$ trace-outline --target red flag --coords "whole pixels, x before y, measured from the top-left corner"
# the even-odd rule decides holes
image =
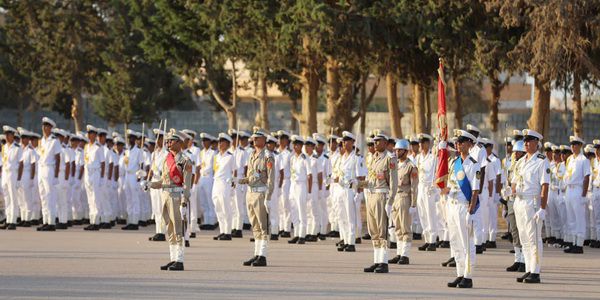
[[[438,71],[438,128],[440,135],[440,144],[438,148],[438,162],[436,172],[436,183],[440,188],[444,188],[446,185],[446,181],[448,174],[448,152],[446,143],[448,136],[448,131],[446,119],[446,107],[445,86],[443,66],[441,58],[440,61]]]

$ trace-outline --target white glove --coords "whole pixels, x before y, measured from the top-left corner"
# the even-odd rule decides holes
[[[512,197],[512,188],[510,186],[506,186],[502,191],[502,195],[505,199],[510,197],[511,195]]]
[[[466,218],[467,228],[471,228],[473,224],[472,225],[473,219],[473,215],[471,213],[467,212]]]
[[[392,217],[392,205],[387,204],[385,207],[386,214],[388,218],[388,219]]]
[[[546,215],[545,209],[540,208],[536,213],[534,217],[536,220],[540,221],[544,221],[545,219],[545,213]]]
[[[182,206],[184,205],[180,206],[180,211],[182,218],[183,219],[187,219],[187,213],[188,209],[187,206]]]
[[[409,210],[409,214],[413,219],[417,217],[417,211],[416,207],[410,207]]]
[[[144,181],[142,182],[141,183],[142,189],[145,193],[146,192],[149,190],[149,183],[145,181]]]
[[[269,201],[265,199],[264,202],[265,209],[268,215],[269,213],[270,215],[270,201]]]

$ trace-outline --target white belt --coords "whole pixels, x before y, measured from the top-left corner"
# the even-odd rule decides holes
[[[256,187],[250,187],[250,191],[253,193],[263,193],[267,192],[267,187],[265,186],[260,186]]]
[[[370,193],[388,193],[389,191],[389,189],[385,188],[372,188],[374,189],[369,189]]]
[[[517,193],[516,198],[522,200],[527,200],[522,198],[534,198],[539,197],[539,194],[535,193],[531,194],[519,193]]]
[[[163,188],[162,190],[166,192],[173,193],[179,193],[184,191],[184,188],[182,187],[172,187],[170,188]]]
[[[579,184],[567,184],[566,187],[569,188],[582,188],[583,186]]]

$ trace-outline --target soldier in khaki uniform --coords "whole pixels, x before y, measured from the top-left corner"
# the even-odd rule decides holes
[[[255,128],[252,138],[254,142],[255,151],[249,157],[247,173],[246,177],[240,179],[238,184],[248,184],[247,205],[249,219],[251,223],[254,239],[255,248],[253,257],[249,260],[243,263],[244,266],[266,266],[267,262],[266,258],[267,252],[267,242],[269,238],[269,212],[271,196],[273,195],[275,174],[274,165],[274,157],[272,153],[266,149],[266,139],[267,133],[261,129]]]
[[[398,180],[397,177],[397,158],[386,151],[387,142],[388,138],[382,133],[378,133],[373,139],[375,142],[376,151],[373,155],[371,165],[368,171],[368,175],[367,180],[361,182],[362,187],[366,185],[370,192],[370,197],[367,203],[367,222],[374,249],[374,264],[369,267],[364,269],[364,272],[388,273],[387,246],[387,236],[388,220],[391,216],[392,204],[396,193]]]
[[[162,175],[160,181],[154,181],[149,184],[149,187],[155,189],[162,189],[161,200],[161,207],[163,222],[167,230],[167,238],[170,248],[170,261],[167,265],[161,266],[161,270],[178,271],[184,270],[183,260],[184,256],[184,246],[183,242],[184,224],[186,221],[181,219],[189,217],[187,212],[190,195],[191,182],[192,178],[192,168],[193,164],[189,158],[181,151],[184,139],[175,129],[171,129],[169,133],[166,137],[169,151],[162,166]],[[145,188],[147,191],[148,185]]]
[[[395,197],[392,209],[392,214],[395,226],[395,233],[398,241],[396,257],[388,261],[389,263],[400,264],[409,264],[409,251],[411,247],[412,239],[412,218],[416,213],[416,191],[418,180],[418,172],[416,167],[408,158],[409,142],[406,140],[399,140],[395,145],[396,154],[399,160],[397,169],[398,173],[398,191]]]

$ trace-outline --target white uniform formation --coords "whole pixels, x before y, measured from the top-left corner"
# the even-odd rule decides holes
[[[440,189],[436,183],[437,151],[440,146],[429,134],[420,134],[402,139],[389,138],[387,152],[394,156],[406,149],[406,161],[416,167],[415,182],[416,207],[407,206],[404,215],[411,219],[410,240],[405,229],[400,238],[391,221],[387,248],[397,248],[397,257],[389,262],[407,264],[411,239],[423,239],[425,243],[417,248],[422,251],[434,251],[438,248],[451,248],[451,258],[443,266],[457,266],[458,280],[453,286],[468,287],[474,264],[474,255],[496,247],[498,212],[502,210],[510,229],[502,238],[512,239],[516,262],[506,270],[526,272],[520,281],[538,283],[543,241],[568,253],[583,253],[583,246],[600,247],[600,164],[596,158],[600,147],[600,139],[587,147],[579,137],[571,137],[569,146],[546,143],[544,147],[526,148],[523,139],[542,140],[542,136],[532,131],[519,131],[506,140],[507,156],[502,161],[495,153],[496,145],[492,140],[479,137],[479,128],[469,125],[449,144],[451,152],[448,189]],[[156,233],[150,240],[165,241],[165,229],[161,222],[161,193],[157,190],[144,190],[145,182],[160,180],[167,151],[163,143],[163,129],[153,129],[154,139],[144,137],[142,133],[128,129],[123,135],[88,125],[85,132],[71,133],[58,128],[52,119],[42,118],[42,135],[20,128],[3,126],[1,167],[4,220],[1,228],[11,230],[21,227],[39,226],[38,231],[64,230],[74,225],[86,225],[83,229],[94,231],[123,224],[122,230],[138,230],[140,226],[156,223]],[[275,157],[275,188],[269,204],[270,239],[289,238],[288,244],[301,244],[338,236],[337,251],[354,252],[362,239],[370,239],[369,234],[363,235],[361,207],[363,201],[369,201],[369,192],[358,184],[368,177],[370,161],[375,153],[372,137],[367,140],[368,150],[364,156],[356,149],[344,150],[344,141],[357,139],[351,132],[344,132],[342,136],[314,134],[303,138],[281,130],[267,135],[267,148]],[[186,247],[199,230],[220,230],[215,240],[229,240],[242,237],[242,229],[249,229],[246,202],[247,187],[237,182],[247,176],[247,163],[253,150],[249,132],[232,130],[214,136],[186,129],[180,131],[184,136],[185,153],[195,165],[189,213],[185,236]],[[468,199],[460,193],[465,177],[470,183],[470,189],[478,194],[478,206],[464,222],[456,222],[457,203]],[[455,176],[452,169],[461,150],[455,142],[465,137],[474,139],[466,160],[461,160],[462,175]],[[407,166],[399,155],[398,169],[406,170]],[[458,228],[467,230],[465,235],[457,233]],[[387,263],[376,258],[376,265]],[[399,186],[406,185],[401,176]]]

